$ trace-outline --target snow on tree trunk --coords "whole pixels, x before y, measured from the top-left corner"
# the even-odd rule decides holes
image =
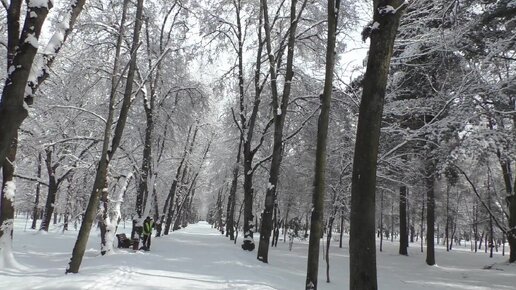
[[[9,149],[9,153],[3,164],[2,171],[2,176],[3,180],[1,190],[0,210],[2,214],[0,216],[0,269],[9,268],[20,268],[20,265],[16,261],[12,252],[13,227],[14,219],[14,205],[16,190],[16,186],[13,179],[14,175],[14,167],[11,160],[15,160],[17,148],[17,135]]]

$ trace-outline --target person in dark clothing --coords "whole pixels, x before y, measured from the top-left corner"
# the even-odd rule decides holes
[[[143,230],[142,234],[143,238],[143,245],[141,249],[148,251],[150,250],[151,240],[152,230],[154,226],[154,222],[152,218],[150,216],[146,216],[148,217],[144,220],[143,226]]]

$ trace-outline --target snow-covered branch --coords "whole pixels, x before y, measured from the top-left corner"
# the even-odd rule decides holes
[[[25,93],[25,97],[28,104],[30,104],[38,88],[49,76],[49,69],[52,65],[57,54],[63,46],[64,43],[71,32],[75,23],[85,4],[85,0],[72,0],[68,9],[65,13],[60,23],[56,26],[56,30],[43,51],[42,58],[40,61],[35,61],[33,65]]]
[[[52,108],[58,108],[69,109],[78,110],[84,112],[85,112],[94,116],[101,120],[104,123],[106,123],[106,119],[98,114],[89,110],[83,108],[72,106],[54,105],[56,106],[52,106]]]

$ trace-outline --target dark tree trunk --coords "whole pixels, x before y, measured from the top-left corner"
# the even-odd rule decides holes
[[[420,232],[421,236],[420,243],[420,250],[422,254],[424,250],[424,236],[423,234],[424,230],[425,212],[425,198],[422,198],[421,216],[420,225]]]
[[[340,217],[340,231],[339,244],[339,248],[342,248],[343,240],[342,242],[343,237],[344,225],[344,212],[345,211],[341,210]]]
[[[41,183],[38,181],[36,187],[36,193],[33,211],[33,219],[31,227],[31,229],[36,229],[37,220],[39,215],[39,202],[41,187]],[[37,174],[38,180],[41,178],[42,168],[42,156],[41,151],[38,155],[38,159]]]
[[[19,0],[12,0],[7,10],[7,29],[8,33],[7,46],[7,67],[16,69],[7,75],[0,100],[0,167],[7,156],[10,144],[17,134],[18,129],[28,113],[23,104],[31,105],[33,97],[39,86],[48,78],[50,69],[58,53],[72,30],[77,19],[82,10],[86,0],[78,0],[73,2],[70,6],[70,16],[60,44],[54,47],[53,51],[44,53],[42,68],[45,67],[38,76],[35,82],[32,81],[28,82],[29,76],[33,68],[34,57],[38,51],[38,47],[33,46],[32,42],[28,41],[29,37],[34,37],[38,40],[44,23],[49,11],[53,5],[53,1],[45,1],[45,5],[30,5],[26,11],[23,29],[20,34],[20,14],[23,1]],[[28,86],[31,89],[26,97],[25,90]]]
[[[57,190],[58,192],[58,182],[56,181],[55,170],[57,166],[52,165],[52,150],[47,148],[46,153],[46,157],[45,162],[47,170],[49,182],[48,187],[48,193],[46,202],[44,212],[43,218],[41,223],[40,230],[46,231],[48,232],[49,227],[53,212],[54,212]]]
[[[399,255],[408,255],[407,249],[408,247],[408,233],[407,228],[408,230],[407,221],[407,186],[401,186],[400,189],[399,215],[400,221],[399,220],[400,225],[400,236]]]
[[[260,229],[260,238],[257,256],[257,259],[268,264],[268,254],[271,232],[273,227],[272,222],[272,215],[276,200],[278,183],[282,158],[283,144],[283,132],[291,88],[291,82],[294,74],[293,69],[294,50],[298,20],[301,13],[296,16],[296,10],[297,0],[291,0],[290,17],[290,23],[289,36],[287,46],[287,60],[285,78],[283,92],[280,101],[277,86],[277,78],[276,63],[272,49],[267,0],[262,0],[263,13],[267,52],[269,57],[269,70],[271,78],[272,105],[274,112],[274,127],[273,148],[272,157],[269,174],[269,185],[266,192],[265,199],[265,207],[262,216],[262,225]],[[304,0],[301,10],[302,11],[306,2]]]
[[[362,99],[360,105],[353,165],[351,206],[350,257],[350,289],[377,289],[375,229],[375,200],[377,159],[378,147],[385,91],[394,42],[405,2],[401,0],[385,1],[373,0],[373,6],[374,12],[373,21],[379,24],[380,29],[371,31],[369,55],[366,72],[364,77]],[[394,13],[383,13],[383,8],[388,5],[397,9]]]
[[[450,187],[451,186],[447,185],[446,194],[446,217],[445,234],[446,246],[446,250],[448,251],[451,249],[449,240],[450,238],[449,234],[450,228],[450,195],[449,197],[450,191]]]
[[[261,53],[263,48],[262,35],[261,36],[262,27],[261,23],[262,19],[262,8],[260,5],[260,14],[259,18],[260,24],[258,28],[258,37],[259,41],[256,66],[255,71],[255,96],[250,117],[247,119],[245,110],[244,73],[243,60],[244,56],[243,45],[243,36],[241,20],[241,0],[235,2],[237,26],[238,50],[238,71],[240,118],[240,124],[241,136],[243,144],[244,174],[244,180],[243,225],[244,237],[242,246],[242,250],[253,251],[255,247],[253,236],[255,230],[253,210],[253,197],[254,193],[253,182],[253,178],[254,170],[252,165],[255,154],[261,144],[253,149],[251,148],[260,102],[260,96],[262,89],[259,84],[260,79],[261,59]]]
[[[153,122],[152,109],[147,107],[147,102],[146,100],[144,106],[145,108],[147,125],[145,131],[145,137],[144,144],[142,161],[140,178],[138,184],[138,188],[136,202],[136,212],[140,220],[145,209],[146,196],[148,193],[148,182],[150,171],[151,160],[152,152],[152,142]],[[154,97],[151,96],[151,101],[152,105]]]
[[[1,213],[0,218],[0,241],[5,249],[0,248],[0,255],[5,255],[12,246],[14,219],[14,204],[15,192],[11,192],[15,189],[14,178],[14,171],[15,169],[12,161],[15,160],[17,152],[17,142],[18,138],[17,132],[12,142],[10,147],[2,165],[2,185],[0,193],[1,198],[0,203],[0,209]],[[4,259],[1,256],[0,259]]]
[[[227,232],[226,236],[230,235],[229,236],[231,241],[235,239],[235,220],[234,220],[236,200],[236,192],[237,188],[239,171],[240,167],[241,152],[242,144],[242,136],[241,136],[238,149],[237,158],[233,168],[233,174],[232,181],[229,193],[227,208],[226,232]]]
[[[426,263],[431,266],[435,264],[435,241],[434,243],[435,234],[434,230],[435,224],[435,204],[434,185],[434,181],[435,165],[433,160],[427,160],[426,171],[426,182],[427,204],[427,242],[427,248]]]
[[[383,250],[383,232],[384,234],[383,225],[383,217],[384,199],[384,192],[382,189],[380,192],[381,196],[380,201],[380,227],[379,231],[380,235],[380,245],[379,249],[381,253]]]
[[[142,213],[145,211],[147,198],[149,187],[149,177],[152,173],[151,171],[153,135],[154,127],[154,118],[156,89],[154,85],[158,82],[159,76],[159,68],[154,79],[150,79],[150,93],[148,96],[144,96],[143,103],[146,119],[146,124],[144,144],[141,169],[141,173],[139,181],[136,202],[136,211],[138,218],[142,219]],[[147,32],[146,36],[148,55],[151,57],[149,36]],[[152,72],[152,65],[149,60],[148,70]],[[147,31],[148,33],[148,25],[146,25]]]
[[[321,97],[320,113],[318,121],[317,141],[315,161],[314,178],[313,189],[311,223],[308,253],[307,270],[305,289],[317,289],[318,281],[319,251],[323,228],[323,220],[325,188],[326,155],[329,115],[332,94],[335,57],[336,34],[338,19],[338,14],[340,7],[340,0],[332,0],[327,3],[328,11],[328,26],[324,88]]]
[[[109,104],[109,111],[104,133],[104,137],[103,146],[93,188],[79,233],[77,240],[74,246],[72,256],[65,273],[78,273],[86,247],[92,225],[96,217],[101,193],[108,190],[106,186],[109,163],[118,148],[120,144],[128,114],[132,100],[133,92],[133,86],[136,67],[137,50],[139,46],[139,36],[142,25],[143,3],[144,0],[137,0],[136,16],[132,42],[131,47],[131,57],[129,65],[122,105],[121,109],[112,140],[111,139],[111,128],[114,117],[114,111],[117,83],[115,76],[117,73],[117,64],[118,60],[115,61]],[[129,0],[124,0],[124,14]],[[116,44],[120,43],[121,33]],[[109,151],[109,147],[110,139],[111,141],[111,148]]]
[[[182,158],[177,170],[175,177],[173,181],[167,199],[168,203],[169,204],[165,203],[163,215],[161,224],[163,225],[163,220],[166,214],[166,218],[164,231],[164,235],[168,235],[172,225],[172,221],[174,213],[174,206],[176,202],[176,194],[178,183],[183,179],[186,174],[187,168],[187,157],[192,153],[198,131],[198,127],[195,128],[192,136],[192,140],[190,142],[190,138],[192,131],[192,126],[190,126]]]
[[[514,188],[516,188],[516,177],[514,177],[514,185],[512,182],[512,175],[511,164],[509,160],[502,161],[500,153],[498,153],[504,179],[504,183],[507,197],[506,196],[506,200],[509,214],[508,224],[509,222],[509,230],[507,234],[507,238],[509,245],[510,251],[509,262],[511,263],[516,262],[516,196],[514,192]],[[513,122],[513,126],[516,126],[516,122]]]
[[[330,217],[328,221],[327,231],[326,244],[325,258],[326,262],[326,282],[330,284],[330,260],[329,262],[330,257],[329,253],[330,249],[331,239],[332,237],[333,225],[335,218],[336,213],[336,209],[335,209]]]
[[[512,195],[508,197],[507,196],[507,201],[510,215],[509,222],[510,231],[507,236],[508,242],[509,242],[510,252],[509,262],[511,263],[516,262],[516,195]]]
[[[10,146],[18,142],[13,140],[17,137],[17,131],[24,119],[28,116],[28,112],[24,105],[24,101],[25,91],[35,56],[37,52],[38,48],[33,46],[31,41],[28,41],[29,37],[39,38],[43,24],[45,20],[49,10],[52,6],[51,1],[43,5],[27,9],[24,25],[20,35],[19,24],[20,26],[20,12],[22,1],[9,1],[13,3],[9,6],[8,15],[8,61],[11,67],[15,68],[12,72],[7,75],[0,100],[0,164],[2,164],[10,152]],[[32,17],[34,12],[37,17]]]

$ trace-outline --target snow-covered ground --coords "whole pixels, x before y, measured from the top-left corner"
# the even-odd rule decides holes
[[[25,228],[25,220],[17,220],[15,224],[14,255],[20,267],[16,269],[0,269],[0,289],[177,289],[286,289],[304,289],[307,248],[306,242],[296,241],[291,252],[288,245],[280,241],[277,248],[270,248],[269,265],[256,260],[256,252],[243,252],[239,242],[235,245],[204,221],[160,238],[153,238],[150,252],[145,252],[117,249],[114,254],[100,257],[99,248],[100,238],[97,231],[92,233],[79,274],[64,274],[76,237],[77,231],[70,231],[63,234],[57,230],[44,234]],[[486,253],[474,253],[460,247],[449,253],[438,247],[436,253],[437,266],[430,267],[425,264],[425,255],[420,253],[418,244],[411,245],[408,257],[398,255],[397,243],[384,242],[384,251],[377,254],[378,261],[379,289],[467,289],[480,290],[487,289],[516,289],[516,265],[507,264],[508,257],[497,254],[491,260]],[[339,249],[337,241],[332,245],[330,261],[331,267],[331,283],[326,283],[326,262],[321,259],[319,269],[319,289],[348,289],[349,258],[346,238],[343,249]],[[121,227],[118,232],[130,233],[130,229]]]

